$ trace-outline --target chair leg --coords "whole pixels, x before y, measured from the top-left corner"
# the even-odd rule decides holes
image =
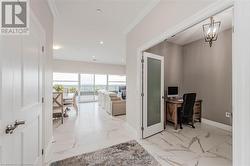
[[[194,123],[194,119],[192,119],[192,126],[191,124],[192,128],[195,128]]]
[[[61,121],[62,125],[63,124],[63,120],[64,116],[63,112],[64,112],[62,107]]]
[[[179,113],[179,117],[180,129],[183,129],[182,124],[182,119],[183,121],[182,116],[181,110]]]
[[[182,124],[182,119],[180,122],[180,129],[183,129]]]

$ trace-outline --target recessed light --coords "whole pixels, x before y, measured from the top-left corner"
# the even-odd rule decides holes
[[[100,9],[95,10],[98,12],[96,13],[102,13],[102,10]]]
[[[102,45],[105,43],[102,41],[98,42]]]
[[[53,49],[56,50],[58,50],[62,48],[61,46],[57,45],[53,45]]]

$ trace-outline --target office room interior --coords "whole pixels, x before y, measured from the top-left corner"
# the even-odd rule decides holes
[[[187,93],[196,93],[196,101],[200,101],[199,111],[197,119],[199,121],[203,121],[209,123],[217,122],[221,124],[225,124],[225,129],[232,125],[232,48],[232,21],[233,9],[231,8],[215,15],[212,19],[221,21],[221,26],[217,41],[214,41],[210,47],[209,42],[204,42],[203,33],[201,27],[204,23],[208,23],[211,18],[205,20],[200,23],[189,28],[169,38],[145,51],[146,52],[162,56],[164,57],[164,89],[166,100],[170,99],[175,100],[182,100],[183,95]],[[165,101],[165,109],[168,109],[168,103]],[[170,125],[172,123],[166,123]]]

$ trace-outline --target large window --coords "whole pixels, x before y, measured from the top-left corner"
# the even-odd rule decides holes
[[[111,91],[117,91],[119,90],[119,86],[125,86],[126,84],[126,76],[116,75],[108,75],[108,90]]]
[[[73,88],[77,90],[78,88],[78,74],[76,73],[53,73],[53,85],[55,89],[59,84],[64,90],[65,91],[67,91]]]
[[[107,90],[107,75],[95,75],[95,91],[97,92],[99,90],[105,90],[103,89]]]
[[[80,90],[87,93],[93,93],[94,91],[94,74],[80,74]]]
[[[116,75],[96,74],[89,74],[69,73],[55,73],[57,72],[53,73],[53,85],[55,90],[57,89],[62,90],[65,92],[70,92],[74,91],[74,90],[78,92],[79,101],[82,102],[96,101],[97,99],[97,91],[100,90],[106,90],[118,92],[119,90],[119,86],[125,86],[126,84],[126,76]]]

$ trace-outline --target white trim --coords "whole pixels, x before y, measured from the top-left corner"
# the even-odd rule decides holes
[[[250,159],[249,154],[250,144],[249,142],[250,134],[248,126],[250,119],[250,114],[249,110],[250,104],[249,100],[250,98],[250,79],[249,74],[250,68],[249,64],[250,60],[250,50],[249,43],[250,33],[247,33],[250,28],[250,22],[248,21],[250,16],[250,1],[242,0],[235,0],[234,13],[234,24],[233,43],[232,64],[232,76],[233,84],[232,82],[233,92],[232,90],[233,98],[233,133],[233,166],[250,166]]]
[[[58,15],[58,10],[56,6],[55,0],[47,0],[48,4],[48,5],[53,16],[55,19]]]
[[[132,23],[129,24],[125,29],[123,33],[126,35],[128,33],[139,23],[143,20],[146,15],[150,13],[153,8],[161,1],[159,0],[152,0],[152,2],[146,6],[132,22]]]
[[[142,102],[140,94],[142,93],[141,86],[141,77],[142,79],[141,72],[141,58],[143,51],[148,49],[154,46],[168,38],[190,27],[195,25],[208,18],[211,16],[215,15],[224,10],[234,6],[234,1],[232,0],[226,0],[224,1],[218,0],[204,9],[191,16],[185,20],[175,26],[164,32],[155,38],[149,41],[144,43],[142,46],[137,49],[137,78],[136,82],[137,96],[137,103],[140,103],[139,107],[137,104],[137,107],[140,111],[140,124],[142,124],[142,108],[141,106]],[[142,132],[140,129],[137,134],[142,136]]]
[[[227,131],[231,131],[232,133],[232,126],[217,122],[213,121],[203,118],[202,119],[202,123],[206,124],[219,128]]]
[[[211,16],[215,15],[226,9],[227,9],[233,6],[234,2],[230,0],[224,1],[220,1],[220,0],[210,5],[206,8],[198,12],[192,16],[191,16],[185,20],[175,26],[164,32],[160,35],[153,39],[141,46],[139,50],[142,51],[146,50],[158,44],[182,31],[199,23],[204,20],[205,20]]]
[[[44,150],[44,155],[43,153],[44,159],[43,157],[43,162],[44,164],[47,160],[48,161],[49,158],[52,154],[52,146],[54,138],[52,137],[53,138],[49,141],[47,146]]]
[[[160,132],[164,130],[164,101],[162,97],[163,95],[164,97],[164,57],[162,56],[150,53],[144,52],[143,56],[144,62],[144,77],[143,75],[144,81],[144,93],[144,98],[143,105],[144,103],[143,116],[143,129],[144,127],[143,134],[142,138],[146,138]],[[160,110],[161,114],[161,118],[160,122],[151,126],[147,126],[148,120],[147,122],[148,117],[147,112],[147,103],[148,99],[147,88],[147,82],[148,70],[147,66],[148,62],[148,58],[150,58],[155,59],[160,61],[161,73],[161,96],[159,96],[161,101],[161,106]]]

